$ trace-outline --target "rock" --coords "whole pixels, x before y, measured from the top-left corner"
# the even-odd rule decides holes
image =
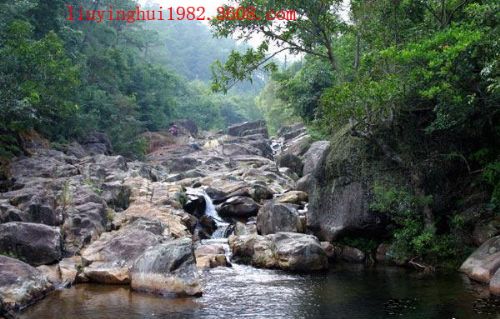
[[[216,244],[211,245],[203,245],[198,247],[195,251],[195,255],[197,267],[201,269],[212,268],[219,267],[220,266],[224,267],[228,265],[225,254],[224,246]]]
[[[483,221],[481,221],[475,225],[472,235],[472,238],[475,245],[479,246],[489,239],[495,236],[500,234],[500,218],[496,218],[498,219],[494,219]]]
[[[335,248],[336,252],[336,257],[350,263],[362,263],[364,262],[366,257],[364,252],[358,249],[353,247],[337,245]]]
[[[61,152],[53,150],[44,150],[46,151],[39,150],[38,152],[30,157],[24,157],[13,160],[10,166],[10,175],[19,182],[28,182],[37,177],[48,178],[57,178],[74,176],[79,174],[78,168],[73,163],[74,157],[73,159]]]
[[[0,225],[0,253],[14,256],[34,266],[53,263],[61,259],[62,255],[61,234],[60,229],[41,224],[18,222],[10,222]]]
[[[274,194],[272,190],[271,189],[264,185],[258,184],[253,184],[250,189],[249,192],[250,197],[256,201],[256,202],[260,202],[264,200],[272,199]]]
[[[126,264],[122,263],[115,263],[95,262],[89,267],[85,268],[84,274],[87,278],[93,282],[104,284],[129,284],[130,282],[129,268]]]
[[[191,214],[197,217],[201,217],[205,212],[206,208],[206,202],[202,192],[200,192],[195,189],[188,189],[186,192],[186,197],[187,197],[186,201],[183,205],[183,209],[190,214]]]
[[[51,226],[58,226],[62,223],[63,219],[62,214],[56,210],[56,201],[54,197],[50,195],[46,194],[35,194],[26,205],[25,209],[27,212],[29,221],[35,223],[40,223]]]
[[[211,198],[214,204],[218,204],[226,200],[227,198],[227,193],[221,190],[215,188],[209,187],[208,186],[205,190],[206,194]]]
[[[247,156],[251,155],[258,156],[263,156],[263,154],[261,150],[248,144],[231,143],[229,144],[224,144],[222,150],[224,155],[230,158],[236,156]]]
[[[43,265],[36,267],[49,281],[51,283],[55,286],[57,286],[61,284],[61,278],[58,265],[54,265]]]
[[[261,128],[252,129],[244,131],[241,134],[241,136],[247,136],[260,135],[264,137],[264,138],[268,138],[268,132],[266,127],[259,127]]]
[[[81,256],[84,264],[90,265],[84,268],[84,274],[92,281],[107,284],[124,284],[130,282],[129,273],[129,269],[138,257],[143,254],[146,249],[157,244],[161,241],[164,228],[160,222],[143,219],[138,219],[116,231],[102,234],[100,238],[81,251]]]
[[[230,198],[223,203],[222,203],[218,211],[221,217],[228,217],[247,218],[252,216],[256,216],[259,208],[258,204],[252,199],[248,197],[239,196],[235,196]]]
[[[195,296],[200,296],[202,292],[193,253],[192,240],[184,238],[157,245],[146,250],[143,255],[138,258],[131,270],[131,285],[132,289],[162,295],[169,294]]]
[[[72,285],[76,280],[77,276],[83,268],[83,264],[81,256],[72,256],[74,257],[65,258],[60,261],[58,266],[60,274],[61,281],[64,286]]]
[[[307,132],[305,128],[301,128],[301,129],[294,130],[287,133],[283,135],[283,137],[285,141],[290,140],[299,136]]]
[[[256,223],[254,222],[249,222],[245,224],[245,223],[240,222],[236,222],[234,231],[234,235],[236,236],[249,235],[253,234],[257,234],[257,230]]]
[[[0,202],[0,224],[5,223],[16,221],[29,221],[29,217],[28,214],[9,204],[7,200],[5,201]]]
[[[302,191],[306,193],[309,193],[313,182],[313,179],[311,175],[309,174],[307,174],[296,181],[296,190]]]
[[[64,151],[67,154],[71,156],[73,156],[79,159],[84,157],[88,155],[84,148],[78,143],[77,142],[73,142],[65,146]]]
[[[298,156],[291,154],[285,154],[278,157],[278,165],[281,167],[287,167],[291,169],[298,177],[302,176],[303,165],[302,161]]]
[[[273,151],[268,140],[258,140],[256,141],[251,141],[250,140],[249,145],[259,150],[260,151],[260,155],[264,157],[269,159],[273,159]],[[266,131],[267,133],[267,128]]]
[[[306,131],[304,124],[300,123],[295,123],[297,124],[283,126],[278,129],[277,135],[286,139],[294,138],[296,136]],[[289,138],[284,138],[287,137]]]
[[[260,235],[265,235],[280,232],[300,232],[305,231],[301,228],[301,224],[298,212],[292,205],[280,204],[269,202],[261,207],[257,216],[257,229]]]
[[[388,233],[386,228],[389,223],[389,218],[385,215],[370,210],[370,205],[372,201],[372,191],[377,181],[384,180],[390,181],[392,185],[406,185],[408,178],[394,165],[381,155],[375,152],[373,145],[362,139],[353,137],[348,133],[349,128],[345,127],[334,135],[329,152],[324,152],[323,158],[319,160],[315,171],[311,174],[312,178],[309,189],[309,209],[307,215],[307,227],[322,240],[333,242],[340,234],[345,235],[361,232],[371,236],[382,236]],[[383,171],[383,178],[379,175]]]
[[[11,315],[36,301],[41,299],[48,293],[53,290],[53,286],[42,272],[35,268],[27,264],[16,259],[0,255],[0,316],[4,315],[6,316]]]
[[[286,176],[295,181],[299,179],[298,175],[291,169],[287,167],[279,167],[279,171],[282,175]]]
[[[281,232],[273,235],[269,235],[276,246],[275,254],[278,262],[278,266],[282,269],[296,271],[313,271],[327,269],[328,267],[328,262],[326,254],[322,248],[317,238],[311,235]]]
[[[175,124],[186,129],[190,134],[192,136],[196,137],[198,134],[198,128],[196,124],[193,120],[187,119],[180,119],[182,120],[177,120],[173,123]]]
[[[390,252],[391,246],[392,245],[383,243],[379,245],[376,250],[376,261],[380,263],[387,263],[391,261],[392,261],[393,258],[390,256]]]
[[[491,294],[498,296],[500,296],[500,270],[497,270],[491,279],[489,285],[489,290]]]
[[[302,234],[286,232],[279,233],[263,236],[258,235],[232,236],[229,239],[229,244],[235,259],[241,262],[250,263],[256,267],[269,268],[279,268],[285,270],[304,272],[322,270],[328,268],[328,257],[315,236]]]
[[[265,121],[261,120],[257,121],[251,122],[246,122],[230,126],[227,131],[227,134],[233,136],[242,136],[242,134],[246,131],[253,130],[266,127],[266,125]]]
[[[304,167],[303,165],[302,177],[315,171],[318,164],[325,155],[329,152],[330,148],[330,141],[318,141],[313,143],[312,143],[308,151],[304,154],[303,159]]]
[[[286,142],[283,147],[282,154],[288,154],[300,157],[304,155],[307,151],[312,141],[311,137],[309,135],[305,134],[306,135],[300,135],[293,139]]]
[[[67,196],[72,199],[69,200],[68,207],[64,208],[66,217],[62,230],[64,235],[65,249],[68,254],[73,255],[85,245],[98,238],[101,233],[105,231],[106,224],[108,219],[107,212],[107,207],[105,201],[87,187],[78,187],[71,191],[68,191],[69,195],[60,195]]]
[[[496,236],[488,240],[472,253],[461,266],[459,270],[474,280],[485,283],[489,283],[491,279],[500,267],[500,236]]]
[[[188,171],[194,169],[199,168],[197,167],[201,165],[201,161],[195,158],[187,156],[183,156],[185,157],[178,158],[174,158],[168,161],[163,163],[170,171],[172,173],[180,173]]]
[[[300,191],[289,191],[278,198],[277,201],[280,203],[298,204],[299,205],[303,203],[303,202],[307,202],[308,198],[308,194],[304,192]]]
[[[100,154],[104,154],[108,155],[112,153],[111,143],[108,137],[105,133],[98,132],[94,132],[85,137],[81,144],[84,149],[90,154],[93,155]]]
[[[123,185],[122,181],[111,181],[113,182],[104,183],[101,187],[102,192],[101,197],[106,201],[107,205],[117,211],[121,211],[127,209],[129,205],[131,193],[131,188],[127,185]]]
[[[336,258],[336,253],[335,246],[328,242],[326,242],[324,241],[320,243],[322,248],[325,252],[329,260],[332,260]]]

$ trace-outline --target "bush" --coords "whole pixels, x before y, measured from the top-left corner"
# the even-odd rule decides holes
[[[456,261],[461,257],[460,241],[452,235],[448,234],[437,234],[435,229],[430,227],[425,226],[423,215],[423,207],[430,204],[432,200],[431,196],[420,197],[414,195],[408,190],[391,187],[387,187],[377,184],[374,188],[374,200],[369,208],[375,211],[388,214],[396,227],[392,233],[393,240],[391,249],[394,256],[399,261],[403,262],[413,259],[417,259],[422,260],[431,264],[450,265],[455,266]]]

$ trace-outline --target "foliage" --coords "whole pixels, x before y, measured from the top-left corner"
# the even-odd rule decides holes
[[[379,244],[375,239],[371,238],[358,237],[350,236],[344,236],[346,237],[341,238],[339,242],[339,243],[350,247],[354,247],[368,254],[370,254],[376,250]]]
[[[2,57],[0,70],[0,157],[9,157],[22,151],[17,144],[17,135],[27,130],[34,129],[53,141],[64,143],[69,140],[82,138],[93,131],[103,131],[109,135],[114,151],[131,158],[143,156],[147,144],[140,137],[144,131],[155,131],[165,129],[176,119],[190,117],[203,129],[220,129],[226,124],[260,117],[252,98],[257,94],[245,84],[233,89],[231,101],[227,103],[218,95],[207,89],[208,85],[196,79],[207,81],[210,75],[210,64],[213,59],[225,57],[231,49],[237,47],[233,40],[215,40],[210,37],[208,28],[200,23],[180,23],[171,28],[161,23],[142,23],[128,24],[123,21],[106,21],[102,23],[90,23],[79,21],[66,21],[66,3],[62,1],[34,0],[25,0],[0,4],[0,53]],[[131,0],[99,0],[67,1],[75,7],[82,6],[87,9],[103,9],[111,5],[116,8],[135,8],[136,3]],[[206,50],[193,49],[192,42],[206,46]]]
[[[449,260],[457,260],[461,250],[458,239],[450,235],[446,234],[438,235],[431,229],[425,227],[422,211],[424,206],[429,204],[433,199],[429,196],[423,197],[415,195],[406,190],[392,187],[388,187],[377,184],[373,188],[374,199],[370,207],[373,211],[388,214],[396,227],[392,234],[393,238],[391,248],[391,252],[397,260],[404,261],[417,258],[433,264]]]
[[[287,51],[293,53],[306,53],[328,61],[331,70],[338,70],[338,63],[337,58],[334,54],[334,46],[333,39],[337,33],[345,29],[345,25],[339,17],[339,12],[342,1],[336,0],[323,0],[319,1],[313,0],[296,1],[288,0],[239,0],[232,3],[237,7],[252,8],[248,19],[212,19],[211,24],[216,35],[227,38],[237,33],[239,39],[249,39],[257,35],[263,39],[256,49],[249,48],[244,54],[233,50],[225,63],[217,61],[214,65],[213,90],[226,92],[235,82],[250,79],[252,72],[261,69],[269,71],[276,71],[276,65],[272,58],[281,52]],[[274,20],[266,19],[266,15],[270,10],[295,10],[297,19],[283,20]],[[275,52],[271,52],[271,43],[275,44],[280,48]]]

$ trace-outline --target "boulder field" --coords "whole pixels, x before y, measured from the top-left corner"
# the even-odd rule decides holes
[[[370,258],[361,250],[336,243],[336,238],[347,231],[383,231],[386,223],[383,217],[369,214],[369,188],[375,167],[357,167],[356,156],[362,157],[363,147],[354,140],[313,141],[302,124],[283,127],[276,138],[270,139],[264,121],[236,124],[223,133],[200,132],[192,123],[175,138],[166,131],[143,135],[150,142],[149,151],[144,161],[129,160],[119,155],[114,155],[108,137],[99,133],[91,134],[79,144],[75,142],[56,150],[40,146],[26,151],[28,155],[12,159],[7,169],[6,179],[1,181],[0,204],[0,315],[9,317],[40,299],[57,287],[65,287],[83,282],[128,285],[133,289],[159,295],[178,296],[200,296],[203,292],[203,273],[214,267],[227,267],[234,263],[245,263],[256,267],[280,269],[297,272],[326,270],[331,262],[342,261],[364,263]],[[488,239],[464,264],[460,269],[475,280],[490,284],[491,293],[500,294],[500,238]],[[375,259],[383,261],[388,259],[388,247],[380,245]],[[204,240],[223,236],[220,244]],[[396,179],[400,177],[397,172],[385,171]]]

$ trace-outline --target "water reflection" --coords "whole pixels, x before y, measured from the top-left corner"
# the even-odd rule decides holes
[[[58,291],[22,314],[21,318],[99,318],[103,319],[130,318],[334,318],[338,319],[417,318],[461,318],[500,318],[496,302],[481,297],[470,284],[457,274],[441,275],[430,278],[418,278],[398,268],[365,269],[352,266],[337,268],[327,273],[311,275],[292,275],[281,271],[261,270],[235,264],[233,268],[217,268],[204,273],[204,296],[198,299],[167,299],[130,291],[127,287],[115,286],[79,285],[74,288]]]

